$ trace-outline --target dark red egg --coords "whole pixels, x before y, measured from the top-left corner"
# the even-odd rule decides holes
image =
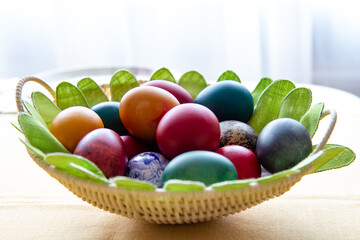
[[[177,106],[168,111],[159,122],[156,134],[157,143],[159,148],[164,155],[171,159],[182,153],[195,150],[201,150],[214,151],[218,144],[220,137],[220,125],[217,118],[213,112],[206,107],[199,104],[191,103],[185,103]]]
[[[120,136],[114,131],[110,129],[105,128],[101,128],[92,131],[83,137],[78,144],[75,149],[74,154],[79,155],[86,158],[95,164],[104,174],[108,178],[118,176],[124,176],[126,172],[128,158],[126,152],[125,145]]]
[[[132,136],[121,136],[121,138],[123,141],[125,145],[128,160],[130,160],[135,156],[139,154],[144,152],[148,152],[152,151],[152,149],[149,145],[144,143],[139,140],[138,140]]]
[[[257,178],[261,176],[261,166],[255,154],[249,149],[242,146],[236,145],[229,145],[218,149],[216,152],[224,156],[230,160],[234,165],[238,174],[238,179],[240,179]]]

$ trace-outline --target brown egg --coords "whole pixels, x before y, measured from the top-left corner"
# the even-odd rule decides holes
[[[255,130],[244,122],[233,120],[226,120],[228,121],[224,121],[220,122],[221,134],[220,140],[219,143],[218,148],[229,145],[239,145],[245,147],[249,149],[255,153],[256,151],[256,144],[258,136]]]

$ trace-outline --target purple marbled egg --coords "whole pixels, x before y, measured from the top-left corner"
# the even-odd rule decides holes
[[[169,161],[161,154],[153,152],[145,152],[140,154],[139,154],[132,158],[128,163],[128,171],[127,173],[128,177],[140,180],[148,181],[158,187],[161,187],[162,183],[161,182],[163,172]]]

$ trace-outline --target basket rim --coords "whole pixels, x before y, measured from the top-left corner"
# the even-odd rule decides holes
[[[49,164],[45,162],[40,158],[33,153],[28,149],[26,150],[35,163],[62,184],[60,180],[72,181],[79,183],[84,186],[89,185],[105,191],[110,191],[115,192],[119,194],[126,193],[145,193],[153,195],[157,195],[161,196],[168,195],[176,196],[193,195],[211,194],[220,193],[222,194],[238,192],[266,186],[270,186],[271,184],[288,181],[289,178],[297,177],[301,178],[309,173],[311,167],[309,166],[300,170],[293,174],[289,174],[284,176],[284,178],[281,178],[274,181],[258,183],[258,182],[249,182],[249,185],[243,188],[221,189],[213,189],[208,186],[203,190],[195,191],[167,191],[162,188],[157,188],[154,190],[150,190],[128,189],[114,186],[110,184],[106,184],[100,183],[87,179],[83,179],[60,170],[55,168]],[[268,176],[258,177],[257,180],[263,178]],[[250,181],[252,179],[246,179]]]

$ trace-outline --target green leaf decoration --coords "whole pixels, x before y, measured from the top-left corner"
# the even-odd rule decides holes
[[[61,82],[56,88],[56,105],[57,105],[59,109],[63,110],[70,107],[75,106],[81,106],[88,107],[88,105],[83,94],[82,93],[77,87],[72,84],[68,82]]]
[[[213,184],[209,186],[211,189],[216,190],[233,190],[246,188],[250,186],[254,181],[255,183],[255,179],[248,179],[244,180],[237,180],[225,181],[218,183]]]
[[[336,165],[338,163],[335,163],[339,158],[342,154],[340,153],[344,152],[345,148],[346,147],[338,146],[331,146],[315,154],[309,156],[309,157],[302,161],[300,163],[293,167],[293,169],[299,169],[303,171],[304,169],[309,168],[311,168],[310,169],[309,173],[313,173],[315,172],[328,170],[333,168],[331,167],[327,168],[325,165],[330,161],[332,161]],[[342,166],[341,164],[336,167],[337,168],[338,168]],[[333,159],[337,159],[334,162],[333,160]],[[351,162],[347,162],[348,165]]]
[[[314,105],[303,115],[303,116],[300,120],[301,123],[306,127],[309,132],[311,137],[313,137],[318,127],[324,107],[324,103],[318,103]]]
[[[207,87],[207,83],[203,76],[199,73],[195,71],[190,71],[185,73],[180,77],[179,82],[178,84],[188,91],[194,99],[195,99],[198,94],[205,88]]]
[[[38,121],[45,126],[47,126],[44,120],[37,110],[28,102],[27,101],[23,101],[23,104],[25,108],[28,112],[32,116]]]
[[[102,102],[109,101],[109,100],[105,94],[99,86],[93,79],[89,78],[82,78],[77,84],[77,86],[83,94],[87,102],[89,107],[91,107],[97,104]]]
[[[50,126],[53,120],[57,115],[60,111],[60,109],[46,96],[42,93],[37,91],[32,93],[31,97],[32,97],[33,104],[45,122],[47,127],[51,127]]]
[[[301,171],[297,169],[290,169],[286,170],[279,172],[266,176],[259,178],[256,181],[257,183],[262,184],[271,183],[276,182],[282,179],[287,178],[293,175],[299,174]]]
[[[254,102],[254,107],[255,107],[257,103],[260,96],[267,87],[272,83],[273,83],[273,80],[269,78],[265,77],[260,80],[260,81],[257,85],[255,89],[253,90],[251,94],[252,94]]]
[[[341,145],[333,144],[327,144],[324,148],[325,153],[326,152],[330,149],[336,148],[344,150],[342,151],[339,150],[339,154],[334,156],[333,158],[329,160],[324,164],[315,171],[317,172],[325,171],[327,170],[336,169],[347,166],[353,162],[355,160],[356,156],[354,152],[349,148]],[[317,148],[314,144],[313,149]]]
[[[27,148],[28,149],[37,156],[41,158],[42,160],[45,156],[45,154],[43,152],[29,144],[29,143],[21,139],[19,139]]]
[[[222,75],[218,78],[217,82],[224,80],[231,80],[236,81],[241,83],[241,81],[237,74],[234,72],[230,70],[228,70],[221,74]]]
[[[45,126],[33,117],[26,113],[22,112],[18,116],[18,120],[25,136],[28,141],[31,145],[39,150],[44,153],[61,152],[68,153],[68,151],[50,132]]]
[[[206,187],[204,183],[197,181],[178,180],[172,179],[174,180],[170,180],[166,181],[163,188],[168,192],[181,192],[200,191],[204,191]]]
[[[308,111],[311,105],[312,101],[312,93],[310,89],[306,88],[295,88],[285,97],[280,106],[279,114],[278,118],[291,118],[300,121],[301,117]]]
[[[261,130],[270,122],[278,117],[281,103],[285,97],[291,90],[295,88],[295,84],[288,80],[277,80],[267,87],[261,95],[256,106],[253,114],[251,118],[247,124],[251,126],[259,135]]]
[[[22,131],[20,124],[16,122],[10,122],[12,126],[13,126],[21,133],[23,133],[23,129]]]
[[[111,96],[111,100],[120,102],[121,99],[126,92],[135,87],[138,87],[139,85],[138,81],[137,81],[135,76],[130,72],[126,70],[120,70],[113,75],[110,82]]]
[[[88,179],[93,181],[102,183],[109,184],[110,182],[104,175],[100,169],[93,163],[85,158],[73,154],[59,153],[52,153],[45,155],[44,161],[52,165],[56,168],[64,172],[66,172],[74,176],[84,179]]]
[[[127,177],[123,176],[118,176],[111,179],[114,184],[115,182],[116,187],[123,189],[132,190],[137,190],[154,191],[156,188],[156,186],[148,182],[143,181]]]
[[[150,79],[151,80],[165,80],[170,81],[176,83],[176,81],[174,77],[170,71],[166,68],[162,68],[153,73],[153,74]]]

